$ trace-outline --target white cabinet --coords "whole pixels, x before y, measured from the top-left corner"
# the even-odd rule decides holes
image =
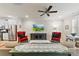
[[[3,36],[3,40],[5,41],[9,40],[8,35],[8,33],[4,33]]]

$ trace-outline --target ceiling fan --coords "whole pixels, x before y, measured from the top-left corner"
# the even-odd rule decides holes
[[[46,14],[48,16],[50,16],[49,12],[50,13],[57,13],[59,11],[50,11],[52,8],[52,6],[49,6],[48,9],[47,7],[45,11],[39,10],[38,11],[38,12],[42,12],[43,13],[39,16],[42,16]]]

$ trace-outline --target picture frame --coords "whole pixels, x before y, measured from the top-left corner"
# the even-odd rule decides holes
[[[32,30],[36,32],[36,31],[40,31],[38,32],[43,31],[44,31],[44,25],[42,24],[33,24],[32,27],[33,25]]]
[[[69,25],[65,25],[65,30],[69,30]]]

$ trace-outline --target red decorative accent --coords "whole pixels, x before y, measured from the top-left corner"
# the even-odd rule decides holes
[[[18,41],[21,42],[23,42],[28,41],[28,37],[26,35],[25,37],[25,32],[24,31],[21,31],[17,32],[18,37]]]
[[[25,35],[25,32],[21,31],[17,32],[18,35]]]
[[[61,34],[61,32],[52,32],[52,37],[51,41],[55,41],[60,42]]]

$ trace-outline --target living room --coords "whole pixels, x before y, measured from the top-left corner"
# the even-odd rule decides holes
[[[67,50],[69,51],[68,52],[72,53],[69,55],[78,55],[78,50],[77,52],[79,46],[77,44],[77,48],[75,45],[76,43],[74,39],[73,40],[74,36],[71,40],[71,36],[70,38],[69,35],[73,35],[74,33],[75,37],[77,34],[77,39],[79,39],[78,37],[79,29],[79,23],[78,25],[79,19],[78,20],[79,16],[79,7],[78,9],[79,4],[77,3],[71,3],[73,4],[69,3],[5,3],[1,3],[0,6],[0,33],[1,31],[0,36],[0,55],[13,55],[10,51],[20,44],[21,43],[33,43],[31,44],[36,43],[34,44],[39,43],[43,44],[42,43],[46,44],[47,42],[47,44],[53,41],[50,40],[52,40],[52,36],[53,32],[61,33],[61,38],[59,40],[60,43],[64,46],[68,48],[69,49],[70,47],[72,51]],[[18,38],[17,34],[18,32],[21,33],[25,33],[25,36],[27,36],[27,39],[22,41]],[[22,35],[18,35],[21,37],[22,37]],[[56,44],[58,45],[57,41]],[[75,51],[72,50],[76,49],[75,50]],[[68,37],[68,41],[67,39]],[[47,45],[46,47],[48,47]],[[49,55],[51,55],[50,53]],[[78,43],[78,40],[77,41]]]

